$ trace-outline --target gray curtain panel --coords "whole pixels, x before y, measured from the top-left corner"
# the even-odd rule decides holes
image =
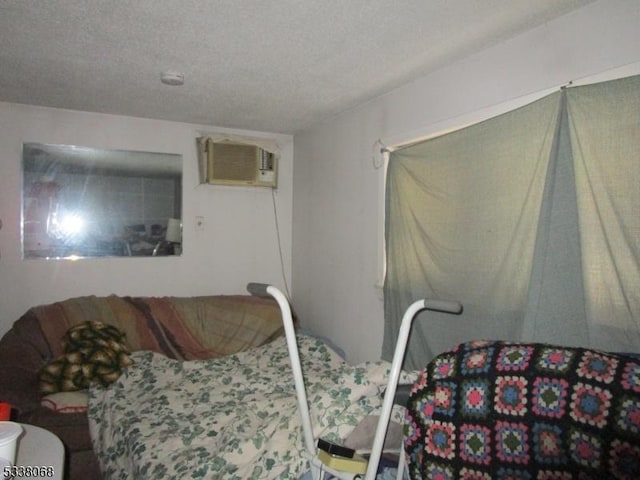
[[[525,340],[593,347],[621,351],[640,351],[640,76],[600,84],[565,89],[521,108],[461,130],[394,151],[390,156],[386,190],[386,227],[387,273],[385,281],[385,332],[382,358],[392,358],[402,313],[414,301],[421,298],[459,299],[466,309],[460,317],[429,312],[420,314],[414,323],[404,368],[422,368],[432,357],[458,343],[472,339]]]

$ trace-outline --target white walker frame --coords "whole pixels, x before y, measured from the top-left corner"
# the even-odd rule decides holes
[[[363,478],[360,474],[356,474],[337,471],[328,467],[319,460],[313,434],[303,375],[301,367],[290,304],[287,298],[280,290],[273,286],[257,283],[249,283],[246,289],[254,296],[272,296],[276,301],[281,309],[289,355],[293,373],[298,405],[302,423],[305,447],[305,455],[308,459],[311,467],[313,480],[320,480],[323,473],[328,473],[341,480],[353,480]],[[462,311],[462,304],[455,302],[442,300],[424,299],[412,303],[405,312],[402,319],[379,420],[376,431],[364,480],[374,480],[376,475],[390,418],[407,343],[413,319],[420,310],[430,310],[459,315]],[[405,462],[401,447],[397,480],[402,478]]]

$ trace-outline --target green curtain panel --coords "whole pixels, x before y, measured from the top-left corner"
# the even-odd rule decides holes
[[[461,317],[421,313],[414,323],[404,368],[421,368],[435,355],[465,340],[483,339],[536,341],[620,351],[640,351],[640,76],[587,86],[564,89],[526,106],[475,125],[394,151],[390,156],[386,190],[386,226],[387,274],[385,281],[385,331],[382,358],[391,359],[403,311],[414,301],[421,298],[460,300],[465,308]]]

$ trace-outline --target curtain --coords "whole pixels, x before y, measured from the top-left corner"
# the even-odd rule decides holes
[[[461,317],[424,311],[414,322],[404,367],[420,368],[435,355],[461,342],[477,338],[550,342],[623,351],[640,350],[640,164],[640,76],[589,86],[564,89],[519,109],[466,128],[391,152],[387,174],[385,239],[387,255],[387,273],[384,287],[385,329],[382,358],[392,358],[402,313],[414,301],[421,298],[459,299],[465,307]]]
[[[568,119],[574,158],[580,226],[580,235],[589,340],[594,347],[611,350],[640,352],[640,76],[586,87],[578,87],[568,91]]]

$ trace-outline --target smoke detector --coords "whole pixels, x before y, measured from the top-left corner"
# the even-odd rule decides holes
[[[161,82],[164,84],[174,86],[179,86],[184,84],[184,74],[179,72],[171,71],[161,72]]]

